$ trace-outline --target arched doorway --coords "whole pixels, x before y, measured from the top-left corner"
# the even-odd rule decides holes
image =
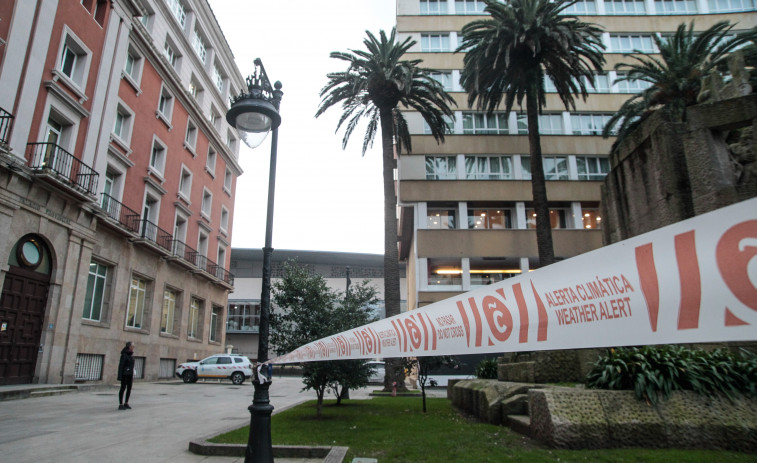
[[[52,265],[50,252],[42,239],[36,235],[26,235],[17,242],[12,249],[8,260],[9,268],[6,274],[0,297],[0,385],[32,383],[34,376],[43,325]]]

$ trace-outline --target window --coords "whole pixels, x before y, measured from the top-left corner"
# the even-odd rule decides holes
[[[113,134],[128,147],[131,135],[133,122],[133,117],[131,111],[126,106],[121,103],[118,103],[114,124]]]
[[[440,83],[445,91],[452,91],[453,89],[452,76],[452,72],[433,72],[428,75],[432,78]]]
[[[188,90],[191,96],[199,103],[202,101],[203,92],[204,90],[202,86],[198,82],[196,78],[193,75],[188,85]]]
[[[454,119],[445,115],[441,117],[443,117],[445,128],[445,134],[453,134],[455,131],[454,125],[455,125]],[[431,129],[427,122],[424,119],[423,123],[424,127],[424,134],[428,135],[432,133]]]
[[[186,200],[189,203],[191,195],[192,177],[192,171],[182,164],[181,173],[179,188],[179,196]]]
[[[538,116],[539,123],[539,133],[548,135],[563,134],[562,119],[562,114],[542,114]],[[528,126],[527,115],[523,113],[516,115],[517,118],[518,134],[528,134]]]
[[[219,113],[215,108],[215,107],[211,105],[211,109],[209,114],[208,119],[211,124],[215,129],[220,131],[220,124],[222,119]]]
[[[463,112],[463,134],[509,134],[508,121],[508,114],[503,112],[490,114],[474,112]]]
[[[145,280],[136,276],[133,276],[131,281],[127,311],[126,322],[127,327],[142,329],[145,316],[146,295],[148,288],[148,282]]]
[[[448,13],[447,0],[420,0],[420,15],[440,15]]]
[[[232,184],[232,180],[233,178],[231,170],[227,167],[225,172],[224,181],[224,187],[223,185],[224,191],[225,191],[230,194],[231,192]]]
[[[212,205],[212,193],[208,190],[204,188],[201,209],[201,214],[209,219],[211,215]]]
[[[493,284],[504,280],[510,278],[520,275],[521,273],[517,260],[502,258],[469,258],[470,268],[470,281],[471,287],[475,287]]]
[[[180,242],[184,244],[186,238],[187,224],[187,218],[177,209],[175,220],[174,232],[173,236],[175,240]],[[186,255],[183,247],[181,248],[175,248],[174,252],[179,255],[186,258]]]
[[[98,322],[104,321],[108,312],[110,296],[111,276],[107,266],[92,260],[90,263],[82,318]]]
[[[457,178],[456,173],[456,156],[426,156],[425,160],[426,170],[426,180],[452,180]]]
[[[607,114],[571,114],[571,119],[572,133],[575,135],[601,135],[604,127],[613,115]]]
[[[195,28],[192,39],[192,46],[198,56],[204,65],[207,53],[206,46],[205,42],[199,30]]]
[[[206,169],[211,175],[215,174],[217,155],[215,150],[209,145],[206,162]]]
[[[181,56],[176,50],[178,49],[173,45],[170,42],[167,37],[164,47],[164,55],[170,64],[174,69],[178,70],[179,59]]]
[[[167,288],[164,290],[161,320],[161,333],[174,334],[175,322],[176,318],[175,315],[177,299],[177,292],[171,289]]]
[[[695,0],[654,0],[656,14],[689,14],[697,12]]]
[[[513,178],[512,158],[509,156],[465,156],[466,179],[483,180],[500,180]]]
[[[427,207],[427,229],[456,229],[456,224],[455,218],[456,216],[456,207],[453,205],[429,204]]]
[[[164,171],[166,154],[166,149],[164,145],[156,139],[154,139],[153,142],[150,159],[150,170],[162,177]]]
[[[652,84],[648,82],[640,80],[629,80],[617,81],[616,79],[616,84],[620,93],[638,93],[652,86]],[[617,75],[618,79],[625,75],[625,74],[618,73]]]
[[[229,213],[225,206],[222,206],[221,211],[220,230],[225,233],[228,231],[229,217]],[[219,264],[221,264],[220,261]]]
[[[172,94],[168,90],[164,84],[160,94],[158,105],[157,112],[158,117],[162,118],[166,124],[170,126],[170,125],[174,103],[174,99]]]
[[[189,312],[188,333],[188,338],[198,339],[202,339],[202,331],[201,333],[202,326],[201,319],[203,319],[203,302],[193,296],[191,299]]]
[[[216,262],[217,266],[215,269],[215,276],[219,279],[223,280],[225,277],[224,272],[224,268],[226,264],[226,247],[219,242],[218,246]]]
[[[450,52],[450,38],[449,34],[421,34],[421,52]]]
[[[468,229],[508,229],[513,228],[512,223],[512,214],[510,209],[501,208],[468,207]]]
[[[462,268],[460,259],[428,258],[428,286],[450,286],[461,287],[462,283]]]
[[[645,4],[644,0],[604,0],[605,12],[608,15],[642,15],[646,14]]]
[[[252,331],[256,332],[259,330],[260,318],[260,304],[251,302],[237,302],[229,304],[229,309],[227,325],[227,331]]]
[[[601,218],[597,209],[592,209],[582,208],[582,228],[587,229],[601,229]]]
[[[159,198],[154,195],[154,192],[146,192],[143,207],[141,233],[142,236],[152,241],[157,243],[158,235],[158,229],[157,224],[159,216],[159,209],[160,203]]]
[[[218,90],[222,95],[224,90],[224,82],[225,78],[223,74],[220,70],[217,63],[213,67],[212,75],[214,84]]]
[[[563,229],[567,228],[566,215],[567,217],[567,210],[563,209],[550,209],[550,223],[552,229]],[[526,209],[526,216],[527,228],[532,229],[536,228],[536,219],[537,215],[534,209]]]
[[[219,342],[221,337],[220,332],[220,327],[219,320],[221,320],[223,316],[223,307],[213,306],[211,314],[210,328],[209,339],[210,342]]]
[[[191,150],[194,157],[194,150],[196,146],[197,138],[197,126],[193,123],[191,119],[188,119],[187,128],[185,136],[185,147]]]
[[[712,13],[736,12],[743,11],[753,11],[757,6],[754,0],[708,0],[709,12]]]
[[[455,10],[456,14],[463,15],[472,15],[483,14],[485,6],[484,0],[455,0]]]
[[[237,140],[231,133],[232,132],[227,132],[226,144],[228,148],[232,151],[232,153],[235,151]]]
[[[124,65],[123,74],[127,79],[135,88],[139,88],[143,60],[141,56],[131,47],[128,48],[126,60]]]
[[[585,77],[582,78],[587,89],[587,93],[610,93],[610,86],[611,88],[609,77],[607,74],[594,74],[594,82],[593,84]]]
[[[542,163],[546,180],[569,180],[568,169],[568,164],[567,157],[562,156],[554,157],[544,156],[542,159]],[[530,156],[525,155],[521,157],[521,166],[524,180],[531,180],[531,173]]]
[[[608,52],[617,53],[631,53],[637,50],[647,53],[654,53],[656,50],[654,43],[650,35],[633,34],[610,34],[610,46]]]
[[[66,27],[64,27],[64,36],[62,42],[62,47],[59,56],[59,61],[56,69],[54,73],[59,76],[64,76],[66,81],[73,84],[75,90],[83,96],[82,92],[86,86],[87,76],[90,60],[91,53],[87,47]]]
[[[579,0],[569,7],[563,10],[563,14],[580,15],[592,15],[596,14],[596,5],[594,0]]]
[[[196,261],[197,266],[203,269],[206,269],[206,259],[202,259],[207,257],[208,245],[208,233],[201,229],[199,232],[198,242],[197,245],[197,250],[199,254],[197,263]]]
[[[169,8],[173,14],[175,18],[183,28],[185,26],[186,14],[186,10],[184,6],[180,0],[167,0]]]
[[[603,180],[609,171],[610,169],[608,157],[576,157],[578,176],[578,180]]]

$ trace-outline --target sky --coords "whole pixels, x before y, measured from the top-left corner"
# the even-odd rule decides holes
[[[246,76],[252,73],[254,59],[260,57],[271,82],[281,81],[283,94],[280,110],[282,119],[278,139],[272,248],[279,249],[355,252],[383,254],[383,198],[380,133],[363,158],[361,151],[364,130],[355,130],[346,150],[342,150],[343,131],[334,132],[342,109],[335,106],[316,120],[314,116],[320,101],[319,91],[327,82],[327,73],[346,69],[344,62],[329,57],[330,52],[362,49],[366,30],[376,34],[382,29],[389,32],[395,24],[396,0],[329,0],[325,2],[306,0],[271,1],[251,0],[208,0],[229,44],[241,74]],[[242,144],[238,158],[244,172],[237,180],[232,229],[232,248],[260,248],[264,246],[271,135],[255,151]]]

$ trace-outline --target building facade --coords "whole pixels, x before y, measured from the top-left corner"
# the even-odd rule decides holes
[[[263,251],[258,249],[233,249],[231,251],[231,269],[235,276],[235,292],[229,296],[228,317],[226,327],[226,347],[237,353],[256,359],[258,350],[260,314],[260,300],[262,289],[262,267]],[[376,309],[377,315],[382,318],[385,316],[383,301],[383,255],[375,254],[331,252],[325,251],[275,250],[272,255],[271,275],[272,283],[283,276],[284,264],[292,259],[299,265],[305,266],[310,273],[322,275],[331,289],[344,292],[347,288],[348,280],[354,284],[366,281],[376,289],[380,304]],[[404,265],[400,264],[400,287],[403,295],[406,290],[406,281]],[[406,310],[406,301],[401,300],[401,311]]]
[[[398,198],[400,209],[400,259],[407,262],[408,307],[412,309],[537,268],[538,262],[531,188],[525,108],[515,107],[511,113],[495,112],[491,115],[468,108],[467,97],[459,83],[464,53],[453,53],[461,42],[461,28],[475,19],[484,19],[484,2],[477,0],[397,0],[397,28],[400,42],[409,36],[417,42],[405,58],[423,60],[422,65],[440,71],[436,76],[458,104],[454,119],[448,122],[451,131],[444,144],[437,145],[418,113],[406,112],[414,152],[398,155]],[[608,155],[613,140],[600,137],[605,123],[623,102],[644,88],[644,82],[616,83],[615,64],[630,61],[622,55],[638,50],[654,54],[653,34],[673,33],[679,24],[694,21],[696,29],[704,29],[724,19],[738,24],[735,30],[745,30],[757,26],[757,4],[752,0],[581,0],[567,11],[603,27],[606,63],[586,101],[577,98],[575,111],[566,111],[551,82],[546,82],[547,102],[539,121],[555,254],[561,260],[601,247],[600,187],[609,169]]]
[[[177,363],[223,351],[225,309],[234,276],[228,271],[235,182],[240,173],[237,137],[224,120],[229,94],[244,85],[224,36],[206,0],[13,0],[0,3],[0,231],[6,238],[0,248],[3,287],[0,302],[0,384],[115,381],[120,350],[128,340],[136,344],[136,378],[152,380],[172,377]]]

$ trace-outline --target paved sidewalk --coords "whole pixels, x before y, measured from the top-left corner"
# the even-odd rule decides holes
[[[75,392],[52,396],[0,401],[0,461],[17,463],[154,462],[222,463],[243,462],[244,458],[228,457],[211,457],[196,455],[188,451],[189,440],[216,435],[224,431],[249,424],[250,416],[247,408],[252,402],[253,388],[249,382],[234,387],[229,381],[186,384],[176,381],[150,383],[135,383],[130,402],[133,410],[118,411],[117,387],[99,387],[87,392]],[[302,382],[300,378],[275,377],[270,390],[271,400],[276,413],[307,400],[316,399],[313,391],[301,392]],[[350,391],[351,399],[365,399],[378,385],[356,391]],[[314,463],[322,461],[315,459],[276,459],[277,463]],[[440,396],[446,392],[437,390],[431,393]]]

